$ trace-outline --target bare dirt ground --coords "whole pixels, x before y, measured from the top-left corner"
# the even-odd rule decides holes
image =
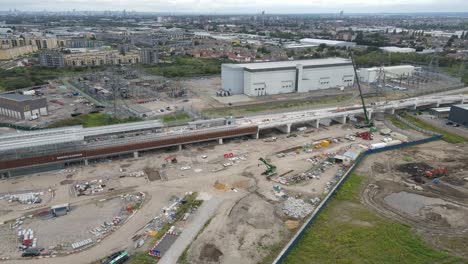
[[[300,174],[310,169],[312,165],[307,159],[317,155],[339,152],[350,146],[365,145],[381,141],[382,135],[376,134],[374,140],[370,141],[359,139],[348,141],[343,138],[347,134],[352,134],[358,131],[350,126],[337,124],[303,132],[294,131],[298,137],[287,137],[287,135],[272,131],[265,132],[259,140],[246,138],[225,140],[223,146],[216,143],[187,145],[180,151],[160,150],[140,153],[140,158],[107,160],[82,167],[72,167],[63,171],[43,173],[5,180],[0,185],[0,193],[33,190],[51,190],[52,199],[46,199],[39,205],[45,208],[54,205],[64,203],[93,205],[103,199],[131,192],[144,192],[147,196],[142,206],[125,224],[98,243],[82,252],[48,259],[36,259],[33,263],[90,263],[108,255],[114,251],[124,249],[135,253],[133,236],[170,204],[171,197],[175,195],[180,196],[187,192],[194,191],[207,194],[220,201],[215,216],[188,251],[188,259],[193,263],[208,263],[212,262],[229,263],[255,263],[267,255],[277,253],[271,251],[273,245],[284,239],[288,238],[297,224],[293,218],[285,216],[282,211],[284,200],[273,193],[273,186],[279,184],[268,180],[261,174],[266,168],[258,159],[263,157],[268,159],[278,167],[278,176],[287,173],[294,169],[294,173]],[[322,196],[324,187],[330,181],[338,169],[337,164],[328,168],[319,179],[311,179],[295,185],[282,186],[285,193],[305,199]],[[113,187],[91,195],[76,196],[71,190],[75,184],[98,179],[112,183]],[[0,210],[6,213],[0,215],[0,223],[31,213],[35,209],[27,209],[24,205],[0,204]],[[342,138],[340,142],[321,149],[315,149],[310,153],[303,151],[302,147],[324,138]],[[91,222],[109,221],[97,211],[89,216]],[[68,228],[68,221],[64,222],[59,221],[52,226],[58,231]],[[29,261],[13,256],[7,263],[24,263]],[[227,153],[233,153],[239,159],[227,160],[223,157]],[[278,138],[276,142],[264,142],[264,139],[273,135]],[[139,177],[129,176],[145,170],[149,177],[145,176]],[[53,236],[47,237],[47,232],[41,232],[44,241],[53,241]],[[178,162],[174,163],[164,160],[168,156],[175,156]],[[81,217],[75,217],[70,213],[70,221],[78,221]],[[7,241],[3,240],[0,244],[7,243],[5,251],[9,252]],[[280,152],[286,153],[284,157],[276,156]],[[40,238],[37,245],[42,246]],[[162,178],[155,177],[156,173]]]
[[[426,241],[441,249],[446,250],[456,255],[464,257],[468,256],[466,249],[468,245],[468,208],[468,169],[467,158],[468,144],[453,145],[440,141],[399,150],[391,151],[368,156],[359,168],[359,173],[368,176],[366,184],[361,194],[361,198],[364,204],[386,217],[408,224],[424,237]],[[449,176],[442,176],[437,180],[424,176],[424,172],[428,165],[433,168],[442,167],[448,168]]]
[[[275,216],[275,207],[254,193],[245,196],[223,213],[214,217],[209,226],[194,242],[189,252],[189,263],[257,263],[261,258],[263,249],[270,247],[279,242],[288,231],[279,217]]]

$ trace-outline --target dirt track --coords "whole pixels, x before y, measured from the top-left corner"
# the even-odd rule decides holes
[[[468,182],[462,179],[468,177],[468,166],[466,162],[468,150],[468,144],[456,146],[441,141],[437,141],[419,146],[376,154],[367,157],[358,170],[360,174],[367,176],[365,186],[361,192],[361,201],[366,205],[387,218],[393,219],[411,226],[429,242],[439,248],[447,250],[455,254],[466,257],[466,243],[468,239]],[[398,170],[397,167],[402,164],[412,164],[416,162],[423,162],[429,164],[433,167],[446,166],[449,171],[449,176],[441,177],[437,185],[433,180],[423,179],[425,183],[414,182],[410,174]],[[449,240],[456,241],[452,243],[445,243]]]

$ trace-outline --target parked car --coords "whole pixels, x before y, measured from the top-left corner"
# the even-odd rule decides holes
[[[27,249],[23,252],[21,256],[24,257],[31,257],[40,256],[43,249],[39,248],[29,248]]]
[[[453,122],[450,121],[445,124],[447,125],[453,125]]]

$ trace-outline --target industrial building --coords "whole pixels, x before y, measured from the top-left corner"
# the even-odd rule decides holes
[[[448,118],[451,121],[459,124],[468,127],[468,104],[460,104],[458,105],[454,105],[450,108],[450,112]]]
[[[439,118],[447,118],[449,116],[450,110],[451,107],[439,107],[435,108],[430,108],[429,113],[430,111],[430,114]]]
[[[258,96],[288,93],[298,93],[331,88],[346,87],[354,85],[354,72],[351,60],[342,58],[329,58],[325,59],[301,60],[291,61],[269,62],[241,64],[222,64],[222,90],[228,91],[232,94],[245,94],[249,96]]]
[[[415,67],[411,65],[401,65],[397,66],[374,67],[370,68],[360,68],[358,71],[359,80],[363,82],[372,83],[378,81],[379,77],[386,79],[397,79],[402,77],[406,78],[412,76],[415,72],[420,70],[420,67]]]
[[[380,49],[385,52],[394,53],[414,53],[416,50],[413,48],[404,48],[393,46],[389,46],[385,47],[381,47]]]
[[[24,95],[18,94],[0,94],[0,115],[1,115],[17,119],[30,119],[35,116],[46,115],[48,114],[47,102],[45,98],[35,98],[31,96]]]

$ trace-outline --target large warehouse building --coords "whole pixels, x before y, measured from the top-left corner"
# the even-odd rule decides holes
[[[458,105],[453,105],[450,109],[449,115],[448,119],[451,121],[459,124],[468,127],[468,104],[460,104]]]
[[[45,98],[35,98],[31,96],[19,94],[0,94],[0,115],[6,116],[17,119],[29,119],[33,116],[47,115],[48,113],[47,102]]]
[[[329,58],[325,59],[287,61],[240,64],[222,64],[222,90],[228,91],[232,94],[245,94],[251,96],[257,96],[287,93],[296,93],[307,92],[322,89],[353,86],[354,82],[354,72],[351,60],[342,58]]]

